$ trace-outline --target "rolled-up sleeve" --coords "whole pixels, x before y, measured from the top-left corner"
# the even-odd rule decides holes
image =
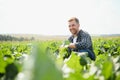
[[[79,43],[79,41],[75,43],[76,48],[79,49],[87,49],[92,45],[91,38],[89,34],[82,34],[81,37],[81,41]]]

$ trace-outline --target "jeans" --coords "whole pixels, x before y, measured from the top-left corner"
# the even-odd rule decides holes
[[[86,49],[84,50],[79,50],[79,52],[88,52],[88,56],[91,57],[89,58],[95,61],[96,58],[94,52],[90,51],[92,50]]]

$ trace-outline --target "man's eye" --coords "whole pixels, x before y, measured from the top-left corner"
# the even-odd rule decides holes
[[[71,27],[72,25],[72,27],[76,25],[74,24],[68,26]]]

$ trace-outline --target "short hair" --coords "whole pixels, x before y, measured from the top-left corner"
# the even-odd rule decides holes
[[[79,24],[79,19],[75,17],[73,17],[69,19],[68,22],[74,21]]]

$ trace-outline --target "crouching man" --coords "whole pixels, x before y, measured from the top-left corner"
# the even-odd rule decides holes
[[[68,40],[71,42],[68,46],[70,49],[70,50],[78,52],[88,52],[88,56],[93,60],[95,60],[96,59],[93,49],[92,45],[91,36],[86,32],[81,29],[80,28],[80,24],[78,18],[74,17],[68,20],[68,26],[70,31],[72,35],[70,36]]]

